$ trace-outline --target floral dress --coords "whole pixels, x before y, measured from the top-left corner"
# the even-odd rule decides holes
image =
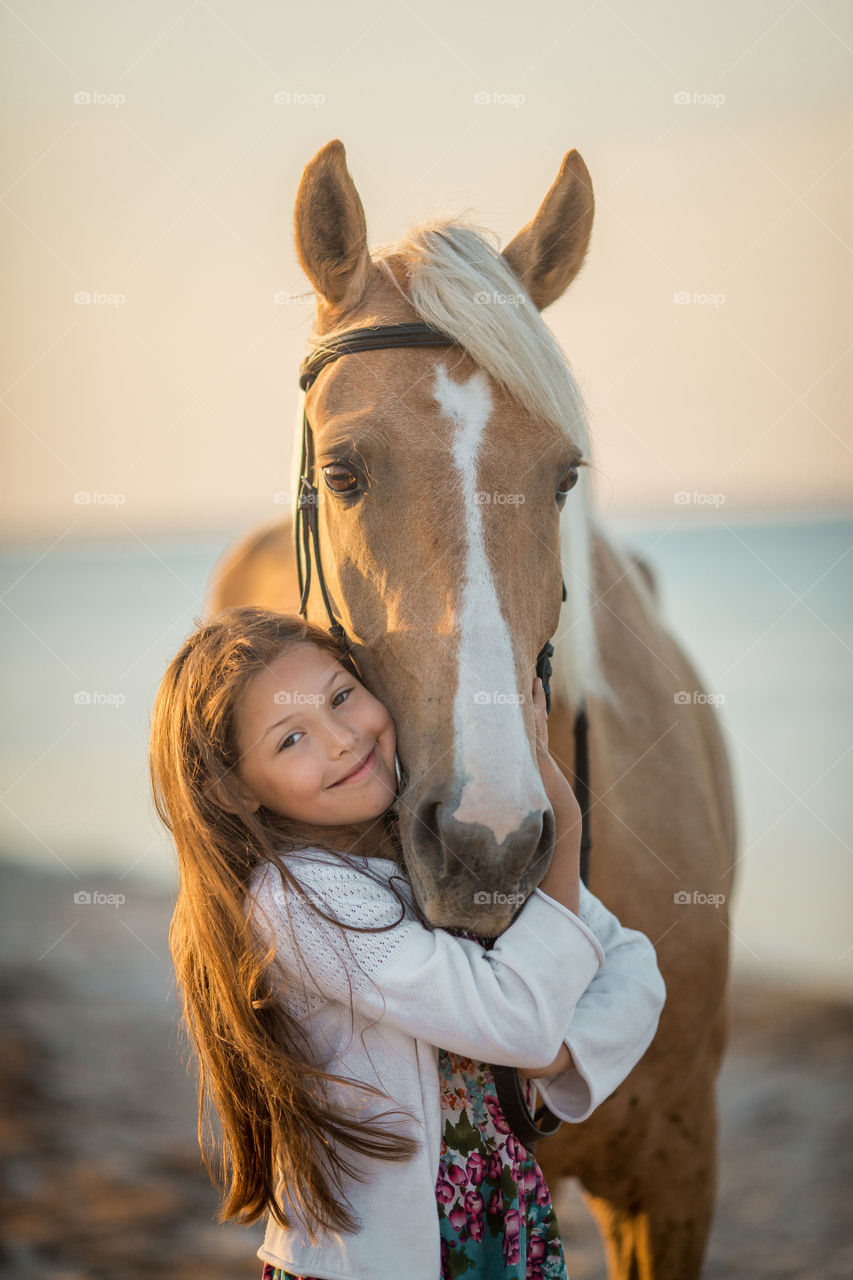
[[[499,1102],[490,1066],[439,1048],[438,1062],[442,1123],[439,1169],[435,1189],[441,1238],[441,1280],[568,1280],[559,1227],[546,1183],[534,1157],[512,1133]],[[318,1280],[310,1276],[297,1276],[266,1262],[261,1280]],[[533,1084],[527,1079],[524,1092],[527,1105],[532,1108]],[[480,941],[477,935],[453,929],[458,934]]]

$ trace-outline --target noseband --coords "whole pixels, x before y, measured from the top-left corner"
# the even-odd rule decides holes
[[[313,481],[315,454],[313,433],[304,408],[303,415],[298,497],[295,521],[296,554],[300,597],[299,614],[305,618],[311,582],[312,546],[320,588],[330,624],[329,631],[344,647],[346,660],[355,676],[361,679],[353,654],[350,640],[331,607],[321,562],[318,526],[318,490]],[[453,339],[426,324],[418,322],[353,329],[333,339],[305,359],[300,366],[299,386],[306,393],[322,369],[343,355],[381,349],[415,347],[460,346]],[[489,1064],[503,1111],[516,1136],[528,1149],[532,1149],[540,1138],[556,1132],[562,1122],[542,1103],[533,1116],[526,1104],[518,1073],[514,1067]],[[583,883],[588,886],[591,839],[589,827],[589,767],[585,700],[581,700],[574,722],[575,770],[573,786],[582,814],[582,831],[580,853],[580,872]],[[552,644],[547,640],[537,656],[536,673],[542,681],[548,713],[551,705],[550,688]],[[566,589],[563,581],[562,600],[566,601]],[[488,948],[495,940],[484,939]]]

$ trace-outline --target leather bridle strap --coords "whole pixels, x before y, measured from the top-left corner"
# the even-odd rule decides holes
[[[344,647],[347,660],[357,678],[361,678],[352,650],[349,638],[333,612],[327,591],[320,555],[318,524],[318,492],[313,482],[314,462],[314,441],[307,414],[304,408],[298,495],[295,525],[297,572],[300,594],[299,614],[305,618],[311,582],[311,542],[317,566],[317,575],[332,634]],[[321,370],[341,356],[373,350],[405,347],[456,346],[455,340],[420,321],[400,324],[354,329],[327,340],[307,357],[300,366],[299,386],[306,394]]]
[[[342,355],[378,349],[439,346],[457,346],[456,341],[440,331],[420,322],[410,322],[401,324],[354,329],[328,340],[314,350],[300,365],[299,387],[306,391],[322,369]]]
[[[314,439],[305,408],[303,414],[299,485],[295,523],[296,554],[300,597],[299,614],[306,617],[311,583],[312,553],[317,565],[317,575],[332,634],[344,647],[346,661],[355,675],[361,679],[347,634],[332,610],[321,563],[318,526],[318,490],[314,483]],[[307,392],[322,369],[344,355],[380,349],[411,347],[460,346],[449,336],[420,321],[350,330],[328,339],[308,356],[300,366],[299,387]],[[543,1104],[532,1114],[527,1106],[517,1069],[489,1063],[501,1108],[516,1137],[531,1151],[540,1138],[556,1132],[562,1121]],[[589,793],[586,706],[582,699],[574,722],[575,762],[574,790],[582,813],[581,878],[588,887],[591,840],[589,826]],[[547,640],[537,658],[536,673],[541,678],[548,712],[551,706],[550,688],[552,644]],[[491,947],[496,939],[483,939],[484,946]],[[562,599],[566,601],[566,588],[563,582]]]

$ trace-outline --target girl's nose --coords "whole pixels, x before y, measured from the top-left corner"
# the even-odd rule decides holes
[[[339,717],[334,721],[325,725],[329,752],[335,758],[352,751],[360,736],[357,730]]]

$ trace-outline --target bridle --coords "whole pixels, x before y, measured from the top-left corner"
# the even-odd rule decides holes
[[[313,481],[315,458],[314,440],[306,409],[303,410],[299,484],[295,521],[296,555],[300,596],[299,615],[306,617],[311,583],[312,547],[321,593],[330,624],[329,633],[340,642],[345,652],[345,660],[356,677],[361,679],[350,640],[331,607],[321,562],[318,525],[318,490]],[[460,346],[448,336],[420,321],[350,330],[331,339],[300,364],[299,386],[306,393],[322,369],[343,355],[379,349],[415,347]],[[514,1067],[489,1064],[501,1107],[516,1136],[528,1149],[532,1149],[540,1138],[556,1132],[562,1122],[542,1103],[533,1116],[527,1107],[518,1073]],[[591,843],[589,824],[589,768],[587,734],[588,725],[585,700],[581,700],[574,722],[575,768],[573,786],[582,814],[580,873],[584,884],[588,886]],[[551,706],[550,689],[552,644],[547,640],[537,657],[536,674],[541,678],[548,712]],[[491,947],[497,939],[483,939],[485,947]],[[562,600],[566,601],[566,589],[563,581]]]

